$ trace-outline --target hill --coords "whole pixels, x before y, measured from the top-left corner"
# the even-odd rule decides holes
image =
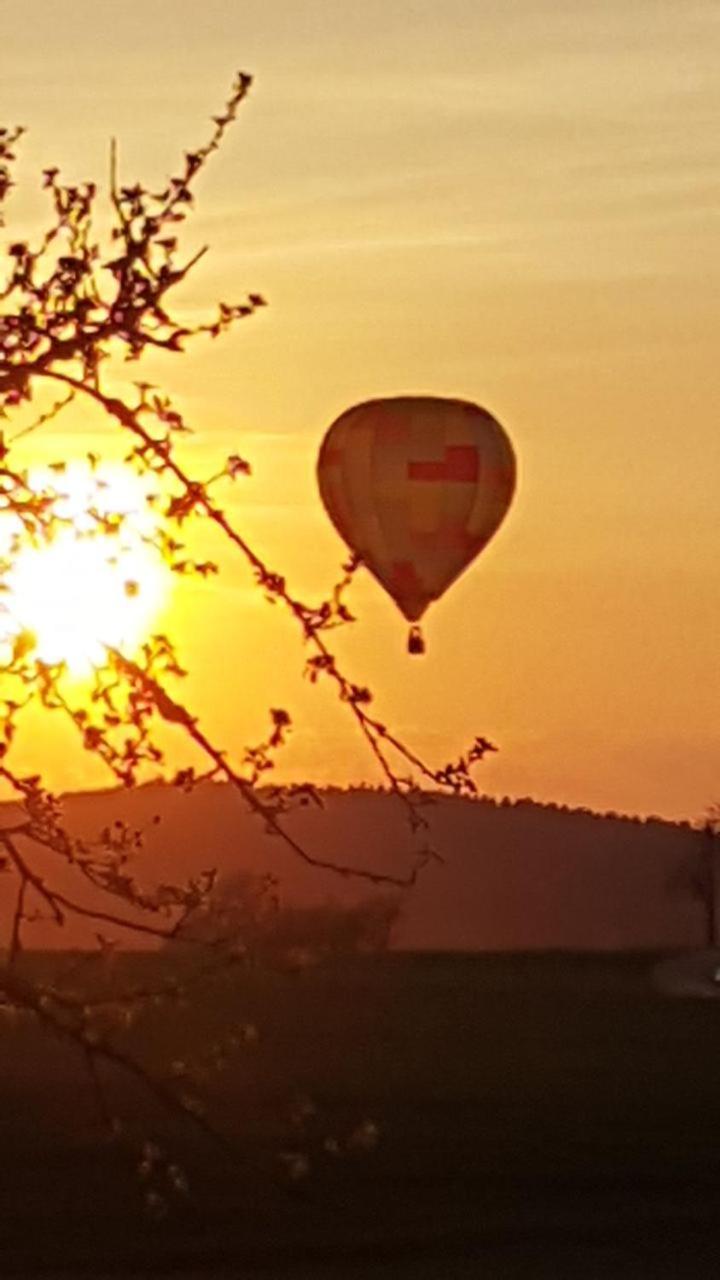
[[[445,862],[427,864],[414,889],[405,892],[394,945],[402,949],[435,950],[575,949],[602,950],[696,946],[705,942],[702,907],[681,884],[691,866],[698,865],[707,838],[687,824],[600,814],[532,802],[438,797],[427,807],[434,843]],[[356,900],[373,891],[366,883],[306,866],[247,811],[239,795],[225,784],[205,783],[188,794],[159,782],[129,792],[114,790],[66,795],[62,804],[70,830],[89,835],[118,818],[143,832],[143,846],[132,868],[141,883],[182,880],[204,868],[217,867],[222,877],[240,870],[277,875],[284,901],[302,904]],[[361,789],[322,791],[323,807],[298,810],[287,821],[289,830],[319,857],[402,875],[412,866],[412,844],[402,808],[386,791]],[[67,925],[62,945],[77,946],[92,940],[95,926]],[[27,938],[34,946],[58,945],[58,931],[40,921]],[[48,866],[48,873],[70,884],[66,869]],[[9,819],[10,806],[2,806],[0,821]],[[89,903],[86,886],[74,891]]]

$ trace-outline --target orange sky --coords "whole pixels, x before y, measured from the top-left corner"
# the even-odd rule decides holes
[[[468,737],[482,731],[502,748],[478,775],[485,790],[620,810],[697,817],[720,793],[716,715],[720,692],[717,493],[720,287],[716,226],[720,161],[720,12],[711,1],[609,0],[595,4],[486,0],[304,0],[126,1],[120,6],[7,0],[2,9],[0,115],[29,125],[13,217],[35,225],[42,207],[34,185],[40,166],[58,161],[69,178],[105,177],[110,136],[118,136],[124,176],[162,181],[182,149],[196,144],[238,66],[255,73],[257,82],[239,125],[205,177],[187,245],[213,247],[182,296],[186,313],[258,289],[272,305],[224,341],[148,365],[148,375],[174,392],[199,433],[190,450],[201,473],[234,450],[252,459],[256,477],[236,489],[232,507],[239,524],[300,593],[315,595],[333,581],[343,550],[317,499],[313,461],[325,428],[346,406],[372,396],[416,392],[466,397],[487,406],[506,426],[519,456],[520,482],[513,510],[488,551],[427,617],[427,659],[407,660],[404,622],[372,580],[358,581],[353,598],[361,620],[336,642],[350,672],[378,692],[378,713],[437,764],[457,754]],[[213,585],[184,585],[166,617],[192,670],[187,695],[213,735],[231,751],[263,735],[267,706],[286,705],[298,723],[285,769],[323,781],[376,776],[330,690],[309,688],[301,677],[303,653],[290,621],[265,605],[238,564]],[[34,456],[112,447],[85,413],[62,418]],[[59,786],[105,781],[50,728],[44,742]]]

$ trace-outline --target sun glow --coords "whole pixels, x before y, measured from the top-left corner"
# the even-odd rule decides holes
[[[130,469],[108,465],[71,464],[59,475],[40,469],[30,475],[30,488],[37,493],[55,492],[59,496],[53,504],[56,524],[47,540],[30,542],[21,538],[18,550],[9,550],[18,527],[11,528],[11,516],[2,532],[3,553],[9,564],[4,580],[2,639],[10,646],[21,633],[35,656],[49,664],[64,662],[71,673],[80,678],[103,664],[108,646],[130,655],[147,636],[168,594],[171,574],[151,540],[160,526],[142,482]]]

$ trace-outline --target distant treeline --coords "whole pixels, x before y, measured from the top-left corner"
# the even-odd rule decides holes
[[[517,797],[454,798],[427,792],[422,810],[439,859],[427,863],[413,888],[398,895],[399,916],[391,934],[394,947],[428,950],[581,949],[594,950],[658,949],[702,945],[707,941],[708,852],[714,852],[707,835],[687,822],[605,813]],[[85,792],[64,797],[65,817],[72,828],[87,836],[118,819],[141,832],[142,844],[132,871],[143,884],[182,880],[208,868],[217,868],[219,878],[242,874],[273,876],[286,907],[356,903],[368,897],[369,883],[306,865],[266,831],[229,786],[207,782],[187,793],[159,782],[131,791]],[[372,786],[322,788],[318,804],[309,803],[286,817],[287,828],[322,860],[402,877],[415,866],[415,850],[403,807],[387,792]],[[35,929],[38,947],[50,944],[40,921]],[[80,944],[81,929],[66,933],[68,947]]]

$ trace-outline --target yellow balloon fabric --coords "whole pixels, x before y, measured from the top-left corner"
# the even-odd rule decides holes
[[[514,492],[516,477],[515,455],[505,431],[491,414],[470,402],[425,396],[406,396],[365,402],[346,411],[330,427],[321,446],[318,463],[318,481],[322,500],[337,531],[395,601],[407,620],[415,623],[486,545],[504,518]]]

